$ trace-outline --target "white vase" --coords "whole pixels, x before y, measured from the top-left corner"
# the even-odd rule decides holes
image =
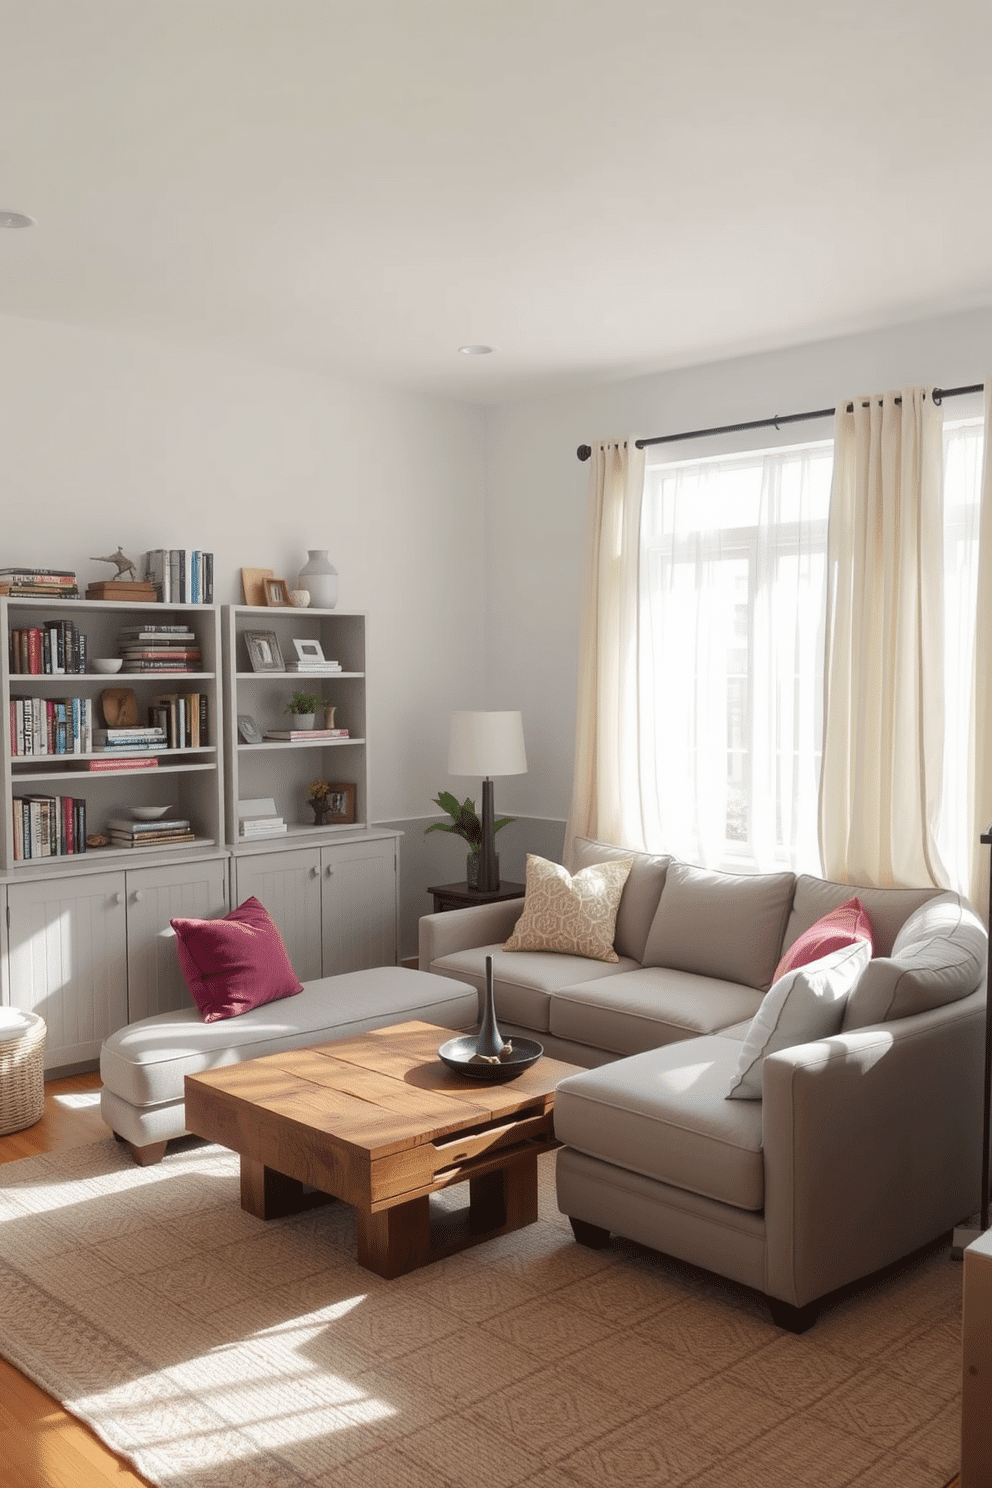
[[[327,550],[308,550],[308,561],[300,570],[296,588],[309,591],[312,605],[317,608],[331,609],[336,606],[338,595],[338,572],[328,560]]]

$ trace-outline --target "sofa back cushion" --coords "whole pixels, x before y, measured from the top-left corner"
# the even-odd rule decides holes
[[[623,890],[616,920],[614,945],[620,956],[643,962],[645,944],[661,895],[671,858],[620,848],[583,837],[575,837],[567,865],[573,875],[586,867],[605,862],[632,859],[632,866]]]
[[[672,862],[668,868],[662,895],[645,944],[644,964],[668,967],[768,990],[781,952],[783,932],[790,910],[795,881],[794,874],[752,875],[727,874]]]
[[[783,954],[806,931],[827,913],[840,907],[856,895],[866,911],[872,927],[873,951],[875,956],[889,956],[896,936],[907,918],[917,909],[941,891],[935,888],[903,889],[875,888],[841,884],[809,875],[800,875],[797,880],[791,913],[786,926],[783,944]]]
[[[950,891],[931,898],[911,914],[897,934],[889,956],[873,958],[847,1002],[843,1026],[845,1031],[916,1014],[966,997],[982,984],[989,940],[982,921],[968,903]]]

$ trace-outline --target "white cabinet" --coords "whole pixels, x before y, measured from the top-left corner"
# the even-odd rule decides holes
[[[208,918],[227,913],[227,863],[225,859],[198,860],[178,865],[159,865],[126,872],[128,1022],[193,1004],[176,955],[175,934],[170,925],[171,918]]]
[[[321,846],[245,850],[232,859],[236,900],[240,903],[251,894],[258,898],[277,924],[298,977],[303,981],[367,967],[396,964],[398,952],[398,833],[369,831],[347,840]]]
[[[54,1069],[96,1061],[106,1035],[136,1019],[190,1002],[179,968],[169,919],[178,915],[206,917],[226,911],[227,857],[104,872],[49,875],[7,884],[6,917],[10,1003],[42,1015],[47,1025],[45,1069]]]
[[[322,969],[325,976],[376,966],[396,964],[398,951],[398,843],[396,837],[367,839],[321,849],[321,915]]]
[[[10,998],[13,1005],[39,1014],[47,1025],[45,1067],[49,1069],[97,1060],[105,1035],[127,1023],[127,946],[124,872],[111,872],[17,882],[7,887]]]
[[[239,904],[252,895],[261,902],[279,929],[294,969],[301,982],[321,977],[321,872],[320,849],[315,846],[282,851],[257,852],[236,858],[232,865],[236,878],[235,900]]]

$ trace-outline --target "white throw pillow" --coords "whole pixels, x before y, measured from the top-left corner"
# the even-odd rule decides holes
[[[835,1035],[840,1031],[847,999],[871,959],[871,945],[868,941],[858,940],[812,963],[793,969],[774,982],[764,998],[747,1032],[728,1099],[762,1099],[762,1062],[770,1054],[780,1049]]]

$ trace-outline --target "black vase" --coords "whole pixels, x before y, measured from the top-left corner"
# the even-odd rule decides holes
[[[485,990],[481,998],[481,1023],[476,1039],[476,1054],[488,1057],[498,1056],[503,1048],[505,1043],[497,1024],[495,1013],[493,959],[491,955],[485,957],[486,975]]]

